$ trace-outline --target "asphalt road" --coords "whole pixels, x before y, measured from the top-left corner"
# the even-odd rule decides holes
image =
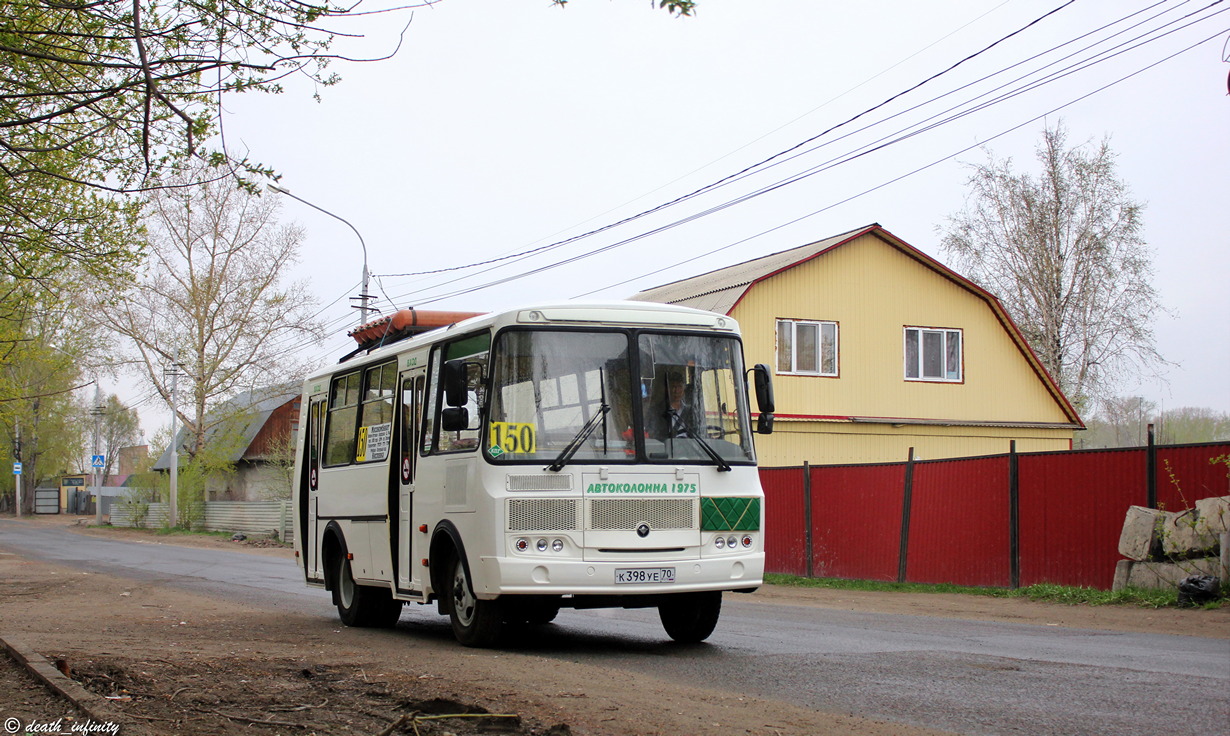
[[[565,611],[533,640],[516,642],[504,650],[653,674],[693,686],[752,694],[817,709],[972,734],[1112,734],[1125,736],[1167,734],[1224,734],[1230,721],[1230,640],[1118,632],[845,611],[747,602],[727,594],[721,622],[706,646],[670,647],[653,610]],[[227,551],[121,542],[74,534],[65,530],[0,521],[0,548],[23,556],[280,610],[334,617],[327,593],[304,586],[294,564],[288,559]],[[430,607],[408,606],[400,624],[406,635],[439,637],[448,623]]]

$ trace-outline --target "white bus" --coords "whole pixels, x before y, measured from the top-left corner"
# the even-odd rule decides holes
[[[338,364],[305,380],[293,495],[295,554],[308,585],[330,590],[342,621],[349,626],[394,626],[405,602],[436,603],[462,645],[493,646],[507,627],[550,623],[561,608],[656,607],[668,636],[682,642],[698,642],[710,636],[720,614],[722,591],[750,592],[762,583],[764,564],[764,501],[755,462],[747,382],[751,373],[759,406],[758,433],[772,430],[772,390],[766,365],[745,371],[737,323],[727,316],[682,307],[625,302],[547,305],[483,315],[404,310],[351,332],[360,346]]]

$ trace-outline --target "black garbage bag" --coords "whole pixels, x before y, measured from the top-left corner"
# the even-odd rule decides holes
[[[1204,575],[1193,575],[1182,580],[1178,586],[1178,606],[1183,607],[1192,606],[1216,600],[1220,597],[1220,579],[1214,576]]]

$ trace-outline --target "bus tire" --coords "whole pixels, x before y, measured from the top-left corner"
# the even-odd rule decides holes
[[[721,591],[708,591],[704,592],[673,594],[658,607],[659,617],[667,634],[674,640],[681,643],[695,643],[703,641],[711,635],[715,628],[720,615],[722,595]]]
[[[403,602],[393,598],[390,590],[377,587],[359,585],[354,580],[351,572],[350,561],[344,556],[338,555],[334,580],[336,605],[340,619],[346,626],[366,628],[390,628],[396,625],[401,615]]]
[[[454,556],[447,579],[450,621],[455,637],[462,645],[470,647],[491,647],[498,641],[503,629],[503,618],[499,600],[480,600],[474,593],[464,561],[460,556]]]

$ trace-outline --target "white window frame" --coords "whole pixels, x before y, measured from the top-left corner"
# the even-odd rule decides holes
[[[964,382],[964,354],[965,342],[962,328],[907,326],[903,330],[903,364],[905,380],[919,382],[960,383]],[[938,336],[940,343],[940,375],[925,375],[926,367],[926,343],[928,336],[933,339]],[[910,353],[911,333],[916,333],[915,343],[917,347],[913,362]],[[954,334],[957,342],[955,359],[950,354],[950,343]],[[912,367],[916,375],[911,375]]]
[[[840,333],[839,324],[833,321],[778,318],[775,323],[775,366],[777,374],[830,377],[838,377],[840,370]],[[815,327],[817,360],[816,370],[799,369],[798,364],[798,329],[800,325]],[[780,338],[783,324],[790,324],[790,367],[785,371],[782,366],[782,354],[783,346]],[[824,336],[825,328],[832,328],[832,371],[823,370],[825,364],[824,353]]]

